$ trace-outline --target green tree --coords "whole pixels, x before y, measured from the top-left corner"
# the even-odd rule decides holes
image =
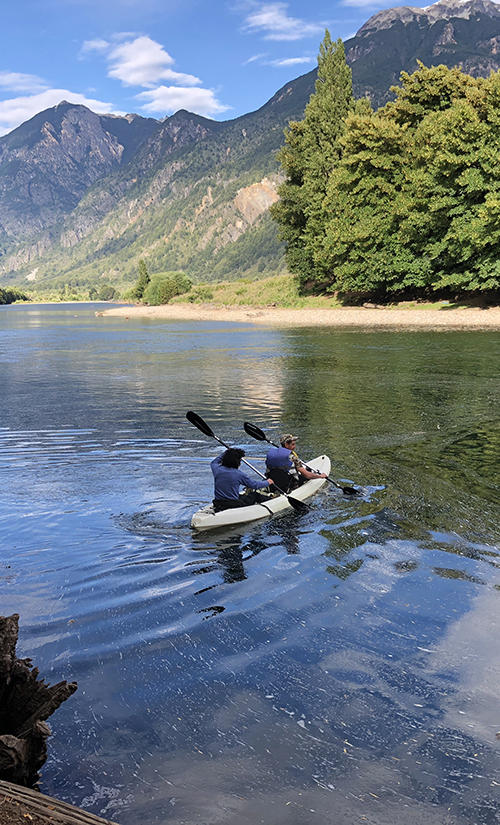
[[[28,301],[30,300],[29,296],[17,287],[12,287],[10,288],[0,288],[0,305],[10,304],[16,301]]]
[[[97,296],[98,301],[105,301],[112,300],[116,295],[116,291],[110,284],[104,284],[100,286]]]
[[[145,290],[149,284],[151,279],[150,278],[145,261],[141,258],[138,263],[139,275],[133,291],[133,295],[136,300],[142,300]]]
[[[287,261],[290,271],[297,275],[301,283],[306,283],[314,274],[314,255],[319,241],[318,236],[324,234],[325,218],[323,203],[330,174],[340,159],[342,150],[340,141],[344,128],[345,117],[354,106],[352,91],[352,73],[346,63],[344,46],[341,39],[333,42],[327,29],[318,54],[318,74],[315,90],[306,108],[304,119],[299,122],[291,122],[285,132],[285,144],[277,155],[286,177],[278,192],[280,199],[271,209],[271,214],[280,226],[280,239],[286,242]]]
[[[318,289],[334,289],[343,292],[374,292],[389,294],[399,290],[435,290],[446,288],[461,290],[495,289],[500,286],[500,263],[497,256],[500,243],[500,74],[492,74],[488,79],[468,77],[459,70],[440,66],[429,69],[420,64],[419,70],[411,75],[403,73],[396,99],[374,114],[350,115],[347,120],[341,161],[330,176],[324,206],[327,217],[325,231],[315,249],[315,282]]]
[[[144,302],[152,306],[167,304],[174,296],[188,292],[191,288],[192,284],[191,280],[182,272],[167,272],[154,275],[144,292],[143,298]]]

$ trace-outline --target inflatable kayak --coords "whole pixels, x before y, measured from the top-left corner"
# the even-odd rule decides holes
[[[197,530],[207,530],[240,524],[264,518],[286,509],[291,509],[288,498],[282,494],[274,497],[270,496],[265,503],[230,509],[216,512],[211,504],[204,507],[194,513],[190,526]],[[325,484],[326,479],[320,478],[309,480],[290,494],[296,499],[302,501],[317,492]],[[322,455],[307,463],[309,468],[329,474],[331,465],[328,456]]]

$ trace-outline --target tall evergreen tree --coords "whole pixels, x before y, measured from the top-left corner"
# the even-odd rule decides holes
[[[354,105],[352,90],[352,73],[346,63],[344,47],[341,38],[334,43],[327,29],[318,54],[318,75],[314,92],[306,108],[304,119],[299,122],[291,122],[285,132],[285,144],[278,154],[286,179],[279,189],[280,201],[271,208],[271,214],[280,226],[280,237],[287,243],[287,261],[290,271],[296,274],[303,285],[314,276],[314,257],[319,237],[324,233],[325,217],[323,203],[330,174],[338,162],[341,155],[341,139],[345,118]]]
[[[139,274],[138,279],[134,288],[134,296],[137,300],[141,300],[144,294],[146,288],[150,282],[150,278],[145,261],[141,258],[138,264]]]

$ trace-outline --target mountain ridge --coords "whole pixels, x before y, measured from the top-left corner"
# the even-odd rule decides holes
[[[12,254],[4,256],[4,268],[24,272],[42,255],[49,258],[47,265],[51,268],[50,251],[55,242],[68,251],[67,256],[72,259],[71,250],[82,241],[81,255],[77,265],[85,267],[91,254],[97,262],[104,256],[107,248],[123,246],[121,239],[128,232],[128,242],[132,251],[137,240],[135,226],[155,221],[155,211],[167,198],[175,221],[165,221],[170,233],[177,237],[193,220],[199,225],[205,216],[207,199],[212,202],[214,213],[219,209],[216,232],[205,229],[197,245],[202,252],[211,243],[215,250],[238,239],[246,227],[255,225],[255,211],[247,205],[240,216],[238,206],[247,202],[246,194],[236,200],[239,189],[252,185],[279,171],[274,155],[282,142],[282,131],[289,119],[300,118],[313,87],[313,79],[301,77],[284,86],[255,113],[250,113],[230,121],[216,122],[182,110],[159,124],[128,164],[116,169],[88,190],[78,205],[66,219]],[[207,188],[200,197],[200,203],[192,209],[189,205],[191,193],[204,181]],[[278,184],[268,177],[261,187],[260,197],[265,190],[264,203],[271,189]],[[195,217],[188,219],[176,214],[176,205],[181,200],[187,216],[194,211]],[[217,204],[225,192],[231,194],[232,205]],[[274,228],[269,222],[267,234],[273,234],[273,255],[277,249]],[[187,150],[205,142],[206,146],[194,156]],[[97,233],[87,252],[85,240],[95,229]],[[190,148],[180,139],[189,132],[191,139]],[[215,163],[219,170],[214,176],[211,171]],[[187,258],[200,257],[195,251]],[[238,179],[241,185],[235,188],[233,183]],[[263,156],[265,162],[258,167]],[[199,176],[193,183],[193,175]]]
[[[378,30],[389,27],[397,20],[407,23],[415,19],[422,18],[431,23],[441,19],[459,18],[470,19],[471,15],[479,12],[490,17],[500,17],[500,8],[491,0],[439,0],[439,2],[426,7],[418,7],[404,6],[383,10],[372,16],[356,33],[356,37],[363,36]]]
[[[146,137],[158,125],[155,120],[137,116],[121,117],[96,114],[84,106],[63,101],[56,106],[39,113],[0,140],[0,233],[8,236],[32,234],[55,223],[58,219],[76,206],[90,186],[133,155]]]

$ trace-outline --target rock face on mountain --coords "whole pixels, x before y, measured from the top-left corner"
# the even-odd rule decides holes
[[[357,97],[368,96],[374,108],[378,108],[392,98],[390,87],[398,83],[401,71],[412,72],[417,68],[417,59],[429,66],[441,63],[451,67],[457,65],[464,71],[474,76],[488,76],[490,72],[500,70],[500,6],[489,0],[442,0],[425,8],[405,6],[384,10],[371,17],[359,30],[355,37],[346,42],[346,58],[352,69],[354,88]]]
[[[280,173],[275,154],[283,141],[283,129],[290,119],[301,119],[316,79],[316,70],[286,84],[259,110],[231,121],[217,122],[183,111],[161,121],[130,115],[119,117],[95,114],[84,107],[65,103],[41,113],[0,140],[0,283],[73,284],[84,287],[106,280],[119,286],[136,278],[138,258],[146,258],[150,272],[184,269],[197,282],[280,271],[284,265],[283,252],[267,210],[275,199]],[[426,65],[457,65],[476,77],[500,69],[500,7],[489,0],[442,0],[424,9],[406,6],[383,10],[369,19],[345,45],[356,97],[368,96],[375,109],[393,97],[390,87],[399,81],[401,71],[414,72],[419,59]]]
[[[180,110],[172,116],[157,124],[156,128],[139,149],[134,159],[134,165],[137,174],[144,173],[153,168],[158,162],[167,157],[175,151],[186,147],[197,142],[218,131],[223,125],[215,121],[190,113],[185,110]]]
[[[151,131],[159,126],[155,120],[132,115],[123,118],[97,115],[84,106],[63,102],[57,106],[40,113],[0,140],[0,230],[7,236],[24,237],[50,226],[77,205],[88,188],[133,154]]]
[[[382,29],[388,29],[399,20],[406,25],[415,21],[424,26],[435,23],[439,20],[449,20],[453,17],[468,20],[475,15],[482,14],[492,18],[500,18],[500,8],[489,0],[439,0],[439,2],[421,9],[410,6],[399,6],[393,9],[385,9],[372,16],[359,30],[356,37],[364,37]]]
[[[449,20],[453,18],[468,20],[472,17],[481,14],[494,19],[500,17],[500,7],[490,0],[439,0],[439,2],[424,8],[405,6],[384,10],[371,17],[359,30],[356,36],[365,36],[382,29],[388,29],[398,21],[406,25],[417,20],[422,25],[432,24],[440,20]]]

